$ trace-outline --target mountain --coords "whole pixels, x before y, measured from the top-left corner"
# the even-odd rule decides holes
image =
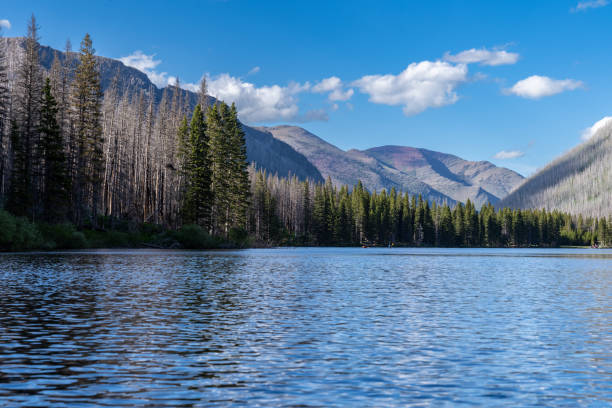
[[[413,147],[393,146],[376,147],[362,151],[356,150],[343,151],[302,128],[294,126],[259,127],[258,130],[269,132],[276,138],[288,144],[314,164],[325,178],[330,177],[334,183],[352,185],[361,179],[366,189],[377,190],[394,188],[413,194],[421,194],[425,197],[438,202],[465,202],[469,197],[478,207],[488,202],[495,204],[511,190],[523,181],[523,177],[517,173],[508,169],[497,167],[486,161],[473,162],[464,160],[456,156]]]
[[[294,126],[254,127],[243,125],[246,138],[248,160],[271,173],[276,173],[282,176],[295,175],[299,178],[321,182],[329,176],[335,184],[352,186],[360,180],[370,191],[394,188],[412,194],[421,194],[424,198],[438,202],[454,203],[471,199],[478,207],[487,202],[496,203],[523,180],[522,176],[510,170],[497,167],[486,161],[475,162],[467,161],[455,156],[412,147],[388,146],[377,147],[362,151],[358,150],[344,151],[302,128]],[[177,91],[177,87],[157,88],[144,73],[117,60],[97,55],[101,78],[101,84],[103,91],[109,88],[116,76],[119,91],[131,97],[141,92],[154,95],[155,100],[160,102],[163,92],[168,92],[170,97]],[[15,74],[24,48],[24,38],[2,38],[6,47],[10,74]],[[49,71],[56,55],[62,61],[71,57],[76,64],[76,54],[67,54],[47,46],[40,46],[40,61],[45,70]],[[182,89],[186,103],[194,107],[198,100],[198,95]],[[214,97],[208,97],[208,103],[215,103]]]
[[[590,139],[558,158],[526,180],[517,188],[501,201],[501,205],[516,208],[546,208],[551,210],[555,209],[570,213],[594,216],[612,216],[612,126],[608,126],[601,129]]]
[[[288,145],[266,133],[249,126],[243,125],[247,147],[247,154],[249,162],[255,162],[258,167],[266,170],[271,173],[277,173],[282,176],[295,175],[301,179],[309,179],[319,182],[323,181],[321,174],[306,158]],[[102,91],[109,89],[116,75],[118,82],[118,88],[120,92],[127,92],[131,94],[143,91],[148,95],[152,91],[156,101],[160,101],[165,89],[171,98],[177,87],[157,88],[144,73],[134,68],[126,66],[120,61],[110,58],[98,56],[96,58],[99,65]],[[14,75],[17,70],[18,64],[24,50],[24,38],[0,38],[0,44],[4,41],[10,75]],[[51,68],[55,55],[63,62],[67,56],[64,52],[56,50],[50,47],[41,45],[39,55],[42,67],[47,71]],[[188,103],[193,107],[197,102],[198,98],[197,94],[187,91],[183,91]],[[208,103],[214,103],[215,99],[209,96]]]

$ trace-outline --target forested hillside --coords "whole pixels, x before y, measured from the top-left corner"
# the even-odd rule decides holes
[[[495,209],[488,203],[481,210],[468,198],[463,206],[407,174],[415,160],[407,160],[407,153],[426,163],[410,170],[433,168],[455,184],[487,183],[515,175],[483,163],[466,162],[454,156],[408,148],[373,149],[368,152],[342,151],[300,128],[282,127],[250,130],[262,157],[281,168],[304,160],[305,175],[309,174],[306,157],[329,171],[339,165],[337,180],[323,183],[320,177],[301,177],[297,171],[290,177],[280,177],[281,171],[259,167],[248,159],[248,128],[239,122],[237,108],[208,97],[204,80],[196,97],[176,87],[165,88],[158,97],[155,89],[130,91],[118,73],[103,90],[100,64],[106,61],[96,57],[91,36],[85,35],[77,52],[56,53],[48,70],[42,65],[37,22],[32,16],[19,58],[6,57],[7,42],[0,42],[0,244],[0,249],[54,248],[66,241],[71,247],[81,230],[95,234],[121,227],[123,232],[178,231],[177,243],[165,240],[159,245],[194,247],[208,246],[211,238],[243,243],[321,245],[389,244],[427,246],[553,246],[563,244],[609,244],[611,227],[608,219],[576,216],[554,211]],[[596,166],[609,152],[609,132],[594,139],[572,164],[572,169]],[[386,188],[385,176],[405,178],[406,184],[422,190]],[[364,175],[368,183],[379,182],[382,190],[368,189],[359,176]],[[43,245],[38,237],[45,234],[56,243]]]
[[[612,212],[612,126],[608,126],[601,129],[590,139],[558,158],[528,179],[502,201],[500,205],[515,208],[541,208],[554,209],[575,214],[581,214],[593,216],[610,216]]]

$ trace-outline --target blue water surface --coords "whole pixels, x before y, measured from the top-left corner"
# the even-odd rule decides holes
[[[140,250],[51,253],[0,254],[0,407],[166,406],[171,407],[213,406],[603,406],[612,405],[612,250],[303,248],[197,252]]]

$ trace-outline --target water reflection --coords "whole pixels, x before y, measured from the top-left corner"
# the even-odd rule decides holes
[[[413,404],[551,405],[612,404],[611,253],[606,251],[391,250],[329,249],[272,250],[197,252],[116,251],[45,254],[0,255],[0,406],[94,405],[125,406],[296,405],[344,406],[349,405],[402,406]]]

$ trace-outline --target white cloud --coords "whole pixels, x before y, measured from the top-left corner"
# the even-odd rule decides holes
[[[587,140],[594,136],[599,130],[607,126],[608,125],[612,124],[612,116],[606,116],[591,126],[583,130],[581,137],[582,140]]]
[[[7,19],[0,19],[0,28],[4,28],[9,29],[11,28],[11,24],[9,20]]]
[[[253,84],[227,74],[222,74],[213,78],[209,78],[207,82],[209,94],[227,103],[235,102],[241,119],[247,123],[286,120],[302,121],[327,120],[327,115],[324,111],[318,110],[310,111],[303,115],[299,113],[297,95],[310,89],[310,83],[291,83],[285,87],[277,85],[257,87]]]
[[[318,93],[324,93],[329,92],[328,99],[331,101],[346,101],[350,99],[354,93],[354,91],[352,88],[344,91],[344,85],[339,77],[333,76],[332,77],[326,78],[322,80],[312,87],[312,91]]]
[[[259,72],[262,69],[258,66],[253,67],[250,71],[246,74],[249,75],[253,75]]]
[[[502,150],[494,155],[493,158],[502,160],[509,159],[513,159],[518,158],[524,156],[525,153],[521,151],[517,150]]]
[[[610,2],[609,0],[591,0],[589,1],[581,1],[570,11],[575,12],[584,11],[593,8],[598,8],[606,6],[611,3]]]
[[[557,94],[565,91],[578,89],[584,86],[583,82],[571,79],[556,80],[545,76],[534,75],[517,82],[513,87],[506,91],[521,97],[532,99],[536,99]]]
[[[474,63],[480,63],[481,65],[494,66],[515,64],[519,58],[519,54],[497,49],[491,50],[485,48],[477,49],[473,48],[454,55],[445,52],[444,59],[451,62],[467,64]]]
[[[166,72],[158,72],[154,69],[163,61],[154,59],[155,54],[147,55],[142,52],[142,51],[138,50],[128,56],[119,58],[122,63],[127,66],[132,67],[146,74],[153,83],[160,88],[176,82],[176,77],[169,77]]]
[[[412,63],[403,71],[397,75],[371,75],[365,76],[353,83],[361,92],[369,95],[371,102],[393,106],[402,105],[404,114],[409,116],[417,114],[431,107],[440,107],[454,103],[459,99],[455,91],[458,85],[466,81],[468,70],[465,64],[454,65],[441,61],[424,61],[417,63]]]

